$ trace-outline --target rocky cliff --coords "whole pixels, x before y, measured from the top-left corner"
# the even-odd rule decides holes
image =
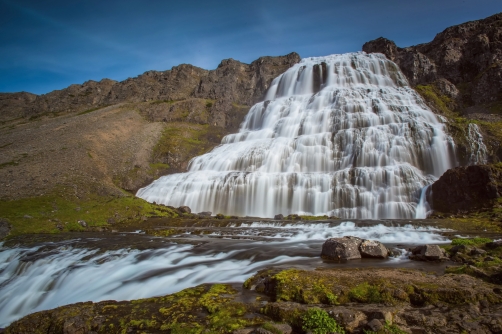
[[[66,193],[71,198],[84,198],[89,194],[122,196],[122,189],[133,192],[163,174],[185,171],[191,158],[204,153],[220,143],[223,136],[237,130],[252,104],[261,99],[273,79],[300,60],[299,54],[293,53],[285,56],[260,58],[248,65],[232,59],[223,60],[216,70],[206,70],[190,65],[180,65],[166,71],[149,71],[137,77],[120,82],[104,79],[99,82],[91,81],[39,96],[28,93],[0,94],[0,199],[15,199],[59,193]]]
[[[190,113],[208,114],[204,121],[223,127],[230,125],[235,127],[232,121],[232,105],[250,106],[262,98],[272,79],[282,73],[301,59],[297,53],[291,53],[285,56],[273,57],[262,57],[248,65],[232,59],[223,60],[216,70],[205,70],[191,65],[183,64],[166,71],[149,71],[137,77],[118,82],[107,79],[99,81],[88,81],[80,85],[74,84],[64,89],[55,91],[39,96],[27,93],[1,94],[0,99],[1,106],[0,121],[4,121],[17,117],[35,117],[49,113],[63,113],[80,112],[96,108],[124,102],[146,102],[159,101],[172,102],[197,99],[212,100],[211,103],[197,101],[190,104]],[[155,120],[169,120],[173,109],[169,108],[155,109]],[[200,122],[200,119],[193,118],[193,122]]]
[[[438,34],[431,42],[403,48],[399,47],[392,41],[382,37],[363,44],[363,51],[382,53],[398,64],[410,82],[437,112],[449,118],[448,127],[459,145],[460,164],[468,164],[469,144],[465,139],[468,135],[468,123],[475,122],[480,126],[488,147],[489,161],[500,161],[502,157],[501,147],[502,135],[499,131],[502,119],[502,12],[482,20],[473,21],[450,27]]]

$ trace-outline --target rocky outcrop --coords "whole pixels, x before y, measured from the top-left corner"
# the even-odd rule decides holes
[[[347,260],[365,258],[388,258],[389,252],[385,246],[379,242],[374,240],[365,240],[351,236],[346,236],[341,238],[331,238],[325,241],[322,247],[321,258],[329,260],[343,261]]]
[[[159,101],[174,102],[184,100],[195,99],[187,109],[198,114],[207,114],[207,123],[223,127],[231,122],[231,112],[234,106],[250,106],[262,99],[272,80],[300,60],[298,53],[291,53],[285,56],[271,57],[261,57],[248,65],[232,59],[223,60],[216,70],[206,70],[187,64],[183,64],[166,71],[148,71],[137,77],[127,79],[121,82],[105,79],[98,82],[90,80],[80,85],[74,84],[64,89],[55,91],[39,96],[27,93],[4,94],[0,95],[1,111],[0,120],[6,120],[18,117],[36,117],[45,113],[56,113],[79,112],[123,102],[136,102]],[[154,120],[167,120],[172,112],[170,104],[165,104],[160,112],[157,107],[152,113]],[[194,119],[194,123],[202,121]]]
[[[403,48],[397,47],[395,43],[382,37],[363,44],[363,51],[383,53],[388,58],[398,64],[412,85],[429,84],[441,79],[443,83],[437,85],[445,95],[451,95],[451,85],[455,86],[459,100],[466,107],[493,102],[501,99],[502,89],[502,12],[482,20],[473,21],[450,27],[438,34],[431,42]]]
[[[429,189],[427,196],[428,201],[432,204],[432,208],[436,211],[454,214],[461,213],[465,213],[483,208],[489,208],[493,206],[502,193],[502,168],[497,165],[475,165],[477,166],[459,167],[446,171]]]
[[[482,332],[496,332],[502,330],[502,323],[498,314],[501,310],[502,290],[497,286],[466,275],[425,275],[419,271],[396,269],[333,269],[324,268],[318,270],[308,271],[291,269],[280,272],[269,270],[262,270],[245,282],[245,288],[253,289],[260,282],[264,281],[269,283],[262,291],[273,300],[262,307],[261,312],[278,322],[285,322],[299,327],[298,315],[302,315],[308,308],[318,307],[324,310],[343,327],[347,333],[361,333],[368,329],[373,330],[381,325],[386,326],[385,332],[432,333],[454,333],[463,331]]]

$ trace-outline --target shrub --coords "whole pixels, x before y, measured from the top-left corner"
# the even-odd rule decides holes
[[[345,332],[343,328],[332,318],[331,318],[327,312],[321,309],[317,308],[309,308],[302,318],[302,328],[305,332],[310,331],[314,334],[318,334],[335,333],[344,334]]]

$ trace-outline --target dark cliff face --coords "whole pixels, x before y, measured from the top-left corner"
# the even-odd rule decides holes
[[[126,102],[167,101],[177,101],[191,99],[206,99],[213,100],[208,108],[210,114],[207,122],[222,127],[228,126],[231,121],[228,114],[232,109],[232,105],[249,106],[262,99],[273,78],[284,72],[290,67],[300,61],[298,53],[291,53],[285,56],[271,57],[262,57],[248,65],[232,59],[223,60],[217,69],[208,71],[191,65],[183,64],[166,71],[149,71],[137,77],[118,82],[107,79],[99,81],[88,81],[81,85],[74,85],[39,96],[27,93],[4,94],[0,95],[1,107],[0,120],[6,120],[18,117],[31,117],[46,113],[62,113],[83,111],[103,106]],[[206,103],[199,103],[205,107],[199,111],[206,113]]]
[[[399,65],[407,77],[411,85],[427,84],[442,79],[443,84],[440,88],[443,93],[459,100],[463,107],[468,107],[492,102],[502,99],[502,12],[482,20],[473,21],[450,27],[435,36],[433,41],[415,46],[400,48],[392,41],[381,38],[363,44],[363,52],[381,52]]]
[[[427,197],[429,202],[436,211],[455,214],[472,212],[480,209],[493,207],[497,200],[502,194],[502,168],[497,165],[475,165],[477,166],[459,167],[448,170],[431,187]]]
[[[469,163],[470,145],[467,139],[469,123],[475,122],[480,128],[487,148],[488,161],[493,162],[502,161],[502,134],[499,130],[502,126],[502,12],[485,19],[473,21],[450,27],[438,34],[431,42],[404,48],[397,47],[394,42],[382,37],[363,44],[363,51],[381,53],[398,64],[410,83],[424,98],[431,108],[450,119],[446,125],[449,132],[454,138],[457,145],[458,160],[461,165]]]

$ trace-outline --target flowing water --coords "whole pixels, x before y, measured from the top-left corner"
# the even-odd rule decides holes
[[[187,205],[195,212],[207,211],[241,216],[272,217],[276,214],[292,214],[327,215],[345,218],[425,218],[425,203],[418,207],[423,190],[455,163],[453,140],[443,132],[443,125],[408,83],[396,65],[379,54],[351,53],[304,59],[273,81],[264,101],[252,106],[238,133],[226,136],[219,147],[206,154],[193,159],[187,173],[164,176],[138,191],[137,195],[145,200],[174,206]]]
[[[216,282],[242,282],[259,270],[267,267],[282,268],[295,267],[309,269],[320,267],[396,267],[421,268],[427,271],[442,270],[444,265],[421,263],[408,260],[404,249],[414,244],[434,243],[438,244],[450,242],[441,235],[442,230],[432,227],[419,227],[406,223],[377,222],[335,222],[289,223],[254,222],[215,227],[206,235],[197,234],[195,229],[188,228],[172,238],[159,238],[139,233],[84,233],[75,239],[75,233],[71,234],[72,239],[54,242],[46,242],[31,246],[9,248],[0,245],[0,328],[29,313],[82,301],[121,300],[137,299],[168,294],[203,283]],[[322,244],[327,238],[349,235],[378,240],[390,247],[401,249],[402,256],[385,260],[360,259],[344,263],[323,262],[319,256]],[[144,246],[138,250],[124,245],[132,239]],[[114,249],[110,249],[109,245],[119,245]]]
[[[468,134],[467,138],[470,145],[470,149],[471,155],[470,154],[469,164],[472,165],[482,164],[486,164],[488,160],[487,157],[487,148],[483,141],[483,137],[477,124],[471,122],[468,126]]]

